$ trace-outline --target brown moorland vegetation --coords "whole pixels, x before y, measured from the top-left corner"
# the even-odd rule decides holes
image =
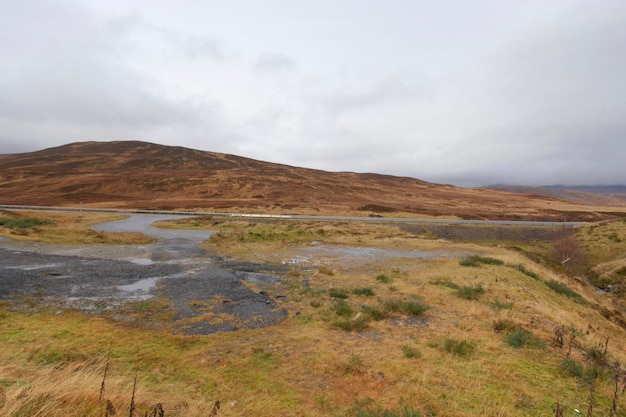
[[[544,195],[515,193],[485,188],[466,188],[430,183],[413,178],[374,174],[345,172],[330,172],[265,162],[237,156],[133,141],[113,142],[81,142],[29,153],[0,155],[0,204],[80,206],[158,209],[189,209],[242,212],[246,210],[265,213],[336,214],[397,217],[410,216],[440,216],[473,219],[497,219],[590,221],[625,215],[624,205],[614,206],[598,205],[597,199],[590,198],[586,204],[579,194],[576,203]]]
[[[295,261],[282,282],[252,289],[282,295],[275,300],[290,313],[284,321],[269,327],[195,336],[175,334],[167,328],[148,328],[142,324],[161,314],[165,300],[145,300],[119,310],[85,313],[55,306],[37,305],[34,298],[0,304],[0,414],[12,417],[110,415],[155,415],[203,417],[212,415],[257,416],[293,415],[362,417],[559,415],[556,410],[562,406],[566,415],[592,409],[588,416],[625,415],[626,405],[621,395],[626,369],[626,325],[622,292],[599,294],[593,284],[561,262],[563,251],[574,248],[559,242],[572,237],[580,247],[567,255],[586,259],[585,271],[598,269],[618,281],[624,268],[622,239],[626,239],[626,221],[591,224],[560,235],[559,227],[544,235],[528,229],[508,228],[497,233],[481,226],[462,226],[454,236],[449,229],[413,229],[402,225],[341,222],[258,222],[206,216],[176,220],[177,226],[220,229],[205,245],[216,253],[233,259],[272,263]],[[349,263],[330,250],[304,259],[293,255],[323,245],[345,248],[383,248],[399,254],[386,257],[366,256]],[[405,254],[417,251],[442,251],[453,255],[416,259]],[[61,214],[36,213],[41,222],[61,222]],[[119,319],[122,314],[136,317],[133,321]],[[24,213],[16,219],[32,218]],[[436,237],[445,232],[447,240]]]

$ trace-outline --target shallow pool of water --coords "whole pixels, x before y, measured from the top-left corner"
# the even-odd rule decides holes
[[[141,214],[134,214],[127,218],[120,220],[102,223],[91,226],[95,230],[114,232],[140,232],[150,236],[166,239],[186,239],[196,242],[200,242],[209,238],[215,231],[209,230],[166,229],[159,228],[152,226],[152,223],[163,220],[171,220],[186,217],[184,216]]]
[[[463,252],[440,250],[428,250],[385,248],[360,246],[335,245],[329,244],[312,244],[314,245],[292,248],[289,251],[289,257],[282,262],[285,264],[316,264],[321,263],[325,260],[331,260],[343,262],[359,262],[363,263],[376,262],[387,259],[396,258],[422,259],[426,258],[449,257],[462,257],[468,254]]]
[[[126,285],[117,286],[118,289],[127,292],[147,292],[151,290],[156,288],[156,278],[145,278],[147,279],[142,279],[134,283]]]

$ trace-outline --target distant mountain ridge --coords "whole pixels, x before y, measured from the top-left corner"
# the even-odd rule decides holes
[[[209,211],[251,211],[269,213],[345,214],[379,216],[439,216],[478,219],[561,219],[566,211],[569,219],[592,220],[621,215],[621,208],[597,207],[562,200],[558,197],[542,194],[529,194],[484,188],[464,188],[431,183],[413,178],[369,173],[331,172],[260,161],[239,156],[136,141],[114,141],[110,142],[79,142],[34,152],[0,155],[0,204],[62,205],[76,206],[82,203],[86,206],[161,209],[201,209]]]
[[[569,186],[555,185],[553,186],[546,186],[546,188],[561,189],[566,189],[584,192],[594,194],[598,194],[617,195],[626,194],[626,185],[593,185],[585,186],[581,185]]]
[[[550,197],[588,204],[613,205],[618,206],[626,204],[626,186],[622,185],[603,185],[591,186],[587,185],[583,186],[579,185],[569,186],[560,185],[540,186],[539,187],[525,186],[494,185],[486,187],[491,189],[525,194],[549,196]]]

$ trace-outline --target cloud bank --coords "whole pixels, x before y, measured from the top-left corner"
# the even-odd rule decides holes
[[[378,172],[464,186],[502,183],[526,185],[565,184],[624,184],[623,157],[626,153],[626,54],[626,3],[619,1],[532,1],[506,6],[488,0],[431,2],[394,0],[389,2],[331,1],[207,2],[187,0],[176,3],[147,1],[93,2],[7,1],[0,6],[0,153],[32,151],[76,141],[140,140],[235,154],[263,160],[334,171]]]

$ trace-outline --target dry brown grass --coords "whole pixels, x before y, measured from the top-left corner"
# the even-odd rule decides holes
[[[530,260],[517,250],[418,238],[392,226],[348,224],[325,225],[323,237],[314,223],[254,226],[239,223],[223,230],[278,234],[287,233],[286,238],[266,241],[226,234],[209,244],[216,251],[238,259],[280,263],[291,257],[295,249],[311,245],[310,236],[329,245],[370,247],[379,246],[401,250],[443,250],[449,255],[431,258],[389,257],[382,260],[363,258],[347,265],[342,258],[328,255],[295,265],[285,276],[286,284],[256,289],[285,295],[275,302],[290,313],[285,321],[267,328],[241,330],[205,336],[185,336],[138,328],[69,311],[58,312],[20,313],[5,306],[0,312],[0,372],[5,399],[0,414],[17,417],[15,410],[34,399],[41,398],[47,416],[102,415],[105,405],[97,400],[109,349],[111,353],[105,396],[120,410],[128,410],[135,373],[137,377],[136,403],[138,412],[151,411],[160,402],[168,416],[208,416],[217,399],[221,401],[220,415],[239,416],[305,415],[309,416],[350,415],[355,405],[372,404],[381,409],[396,410],[406,402],[424,415],[467,417],[479,415],[550,415],[557,399],[568,409],[586,409],[587,387],[560,373],[559,363],[567,354],[583,362],[586,350],[608,338],[611,358],[626,362],[626,330],[603,317],[597,307],[605,301],[591,287]],[[338,318],[329,289],[344,288],[349,296],[343,302],[352,309],[350,321],[364,316],[363,305],[381,309],[388,300],[420,300],[430,308],[420,316],[390,311],[382,320],[369,320],[365,329],[346,331],[333,326]],[[507,318],[545,342],[544,348],[513,348],[493,328],[493,321]],[[597,415],[607,410],[613,388],[609,377],[597,381]],[[458,260],[470,252],[500,259],[504,264],[462,267]],[[549,280],[559,280],[585,297],[585,305],[555,292],[543,283]],[[482,285],[485,293],[472,300],[458,298],[449,282],[462,286]],[[445,351],[448,338],[475,345],[473,353],[465,357]],[[552,346],[557,327],[565,332],[563,346]],[[407,344],[421,353],[420,358],[408,358],[402,348]],[[542,279],[537,280],[512,267],[520,263]],[[372,288],[373,296],[353,294],[353,288]],[[493,309],[494,300],[510,304],[510,309]],[[576,343],[570,353],[568,342],[572,334]]]
[[[30,227],[21,227],[11,228],[0,226],[0,235],[23,241],[39,241],[53,243],[98,243],[121,244],[142,244],[154,242],[155,238],[136,232],[106,232],[93,230],[89,227],[95,224],[124,218],[126,216],[114,214],[87,212],[64,212],[42,211],[5,211],[0,213],[0,218],[13,218],[17,219],[36,218],[49,223]]]

